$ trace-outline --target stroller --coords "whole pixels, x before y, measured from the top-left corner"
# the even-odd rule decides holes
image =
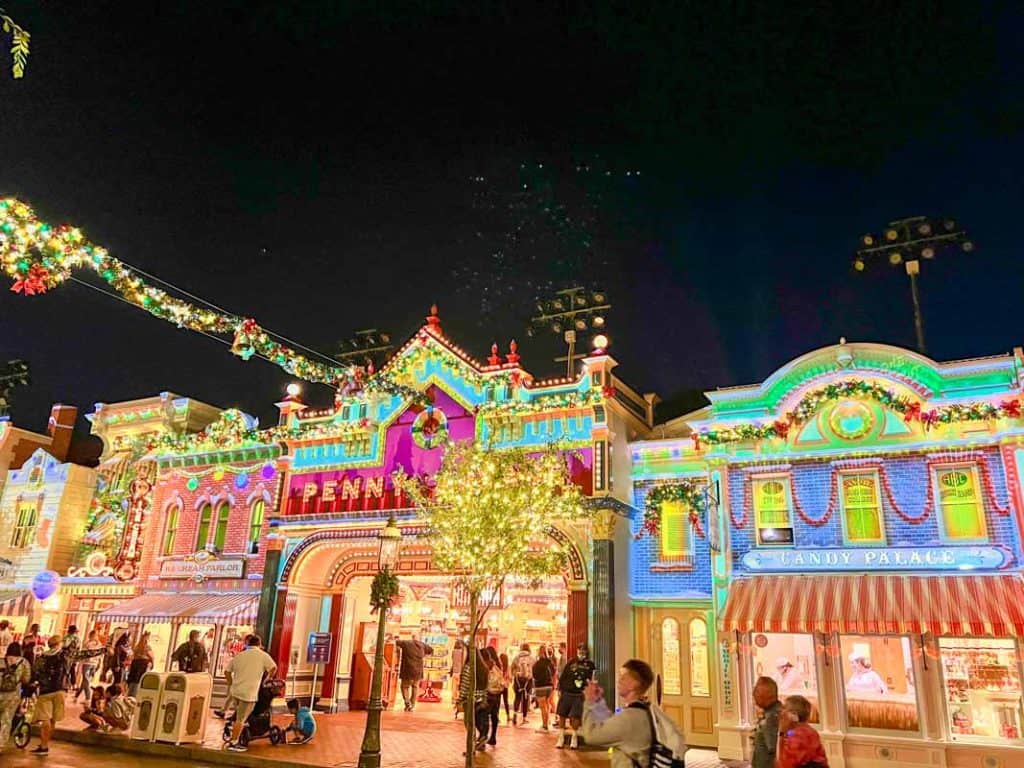
[[[276,745],[284,742],[286,738],[283,729],[272,723],[271,713],[272,703],[275,698],[283,696],[286,686],[285,681],[280,679],[271,679],[266,681],[261,685],[256,703],[252,712],[247,719],[239,737],[239,743],[243,746],[248,746],[251,740],[258,738],[269,738],[271,745]],[[222,737],[225,742],[230,741],[236,713],[232,713],[225,721]]]

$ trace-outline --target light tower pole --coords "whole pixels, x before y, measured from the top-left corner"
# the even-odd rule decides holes
[[[531,318],[527,333],[530,337],[546,330],[562,336],[567,346],[567,356],[554,358],[556,362],[566,361],[566,377],[572,379],[574,362],[587,356],[575,352],[577,341],[577,333],[592,329],[598,333],[603,332],[606,324],[605,314],[611,307],[604,291],[588,291],[581,287],[575,287],[556,292],[552,299],[537,301],[536,308],[539,314]]]

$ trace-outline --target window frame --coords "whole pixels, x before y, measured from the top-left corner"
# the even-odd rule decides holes
[[[987,543],[991,540],[990,536],[987,511],[980,483],[980,472],[976,462],[966,463],[932,464],[930,477],[938,519],[939,533],[941,541],[948,544],[960,544]],[[979,512],[982,532],[982,537],[960,537],[950,535],[946,523],[946,510],[941,498],[941,487],[939,478],[941,473],[959,470],[968,473],[971,477],[976,496],[976,508]]]
[[[39,502],[27,502],[20,500],[15,504],[16,516],[16,522],[10,540],[10,548],[20,550],[28,549],[38,526],[39,510]]]
[[[259,543],[265,518],[266,500],[261,496],[253,500],[249,507],[250,516],[248,529],[247,548],[248,554],[258,554],[259,550]],[[257,514],[258,510],[258,522],[256,522]]]
[[[676,616],[663,616],[660,623],[660,641],[659,645],[660,667],[662,677],[663,695],[682,696],[684,689],[682,649],[682,624]],[[676,646],[674,658],[670,658],[670,654],[666,652],[665,642],[666,628],[670,623],[675,625]],[[666,673],[668,665],[665,661],[669,661],[678,673],[677,677],[679,686],[678,690],[670,690],[666,681],[669,679]]]
[[[796,543],[794,519],[794,512],[792,478],[787,474],[765,474],[750,477],[751,501],[751,511],[753,519],[755,532],[755,541],[758,546],[773,547],[795,547]],[[792,541],[786,542],[762,541],[757,489],[758,485],[766,482],[779,482],[783,484],[788,520],[788,527],[791,532]],[[783,529],[765,525],[764,528],[774,528],[778,530]]]
[[[162,556],[167,557],[173,555],[176,542],[177,533],[180,526],[180,517],[182,509],[182,504],[178,500],[167,505],[166,510],[163,543],[162,541],[161,552]]]
[[[853,547],[862,547],[883,546],[887,545],[887,532],[885,522],[884,508],[882,502],[880,479],[878,471],[874,469],[851,469],[839,471],[836,481],[839,485],[838,489],[843,537],[845,545]],[[878,539],[853,539],[850,533],[847,516],[848,509],[844,486],[845,480],[856,477],[870,477],[873,483],[875,495],[878,524],[880,534]]]
[[[683,501],[663,501],[659,506],[659,523],[658,552],[659,562],[673,562],[682,561],[692,556],[692,537],[688,528],[690,509]],[[672,551],[667,551],[665,544],[668,538],[666,534],[665,517],[666,508],[668,505],[679,506],[681,545]]]
[[[691,698],[711,699],[712,693],[711,646],[711,635],[707,620],[700,616],[692,616],[687,622],[688,670],[689,694]],[[704,678],[707,683],[707,693],[699,693],[695,691],[694,635],[693,628],[696,623],[700,623],[703,627],[704,637]]]
[[[903,736],[908,738],[921,737],[925,732],[925,716],[922,706],[922,697],[918,662],[914,656],[914,645],[912,637],[906,634],[874,634],[864,635],[856,633],[836,633],[831,636],[837,646],[841,662],[838,666],[840,703],[842,720],[849,734],[866,734],[893,737]],[[918,726],[916,730],[906,730],[850,725],[849,700],[847,689],[847,683],[850,672],[846,664],[847,652],[843,645],[843,637],[875,637],[895,639],[902,645],[906,640],[909,650],[909,669],[913,677],[908,681],[913,690],[915,708],[918,714]]]
[[[198,552],[206,549],[210,536],[210,532],[213,516],[213,504],[207,500],[201,503],[198,511],[196,533],[196,542],[195,551]]]
[[[230,529],[231,506],[230,501],[225,499],[218,503],[214,511],[212,523],[213,545],[218,552],[222,552],[226,551]]]

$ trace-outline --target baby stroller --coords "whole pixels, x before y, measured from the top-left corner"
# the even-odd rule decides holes
[[[252,712],[248,717],[239,736],[239,744],[247,747],[251,740],[258,738],[269,738],[271,745],[276,745],[284,742],[286,738],[283,729],[272,723],[271,713],[272,703],[275,698],[283,696],[286,685],[285,681],[280,679],[273,679],[264,681],[259,691],[257,701]],[[230,741],[236,713],[232,713],[225,721],[222,737],[225,742]]]

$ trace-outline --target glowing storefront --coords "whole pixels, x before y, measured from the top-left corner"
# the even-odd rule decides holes
[[[718,632],[708,646],[715,668],[711,696],[722,758],[749,758],[749,735],[756,716],[751,699],[753,682],[762,674],[776,679],[783,697],[798,692],[811,700],[831,765],[853,767],[882,765],[1011,766],[1024,764],[1021,650],[1024,637],[1024,581],[1021,574],[1022,469],[1022,353],[941,364],[906,350],[881,345],[844,343],[801,356],[758,385],[707,392],[710,406],[666,425],[669,439],[632,444],[637,501],[660,523],[637,542],[641,556],[651,549],[689,564],[694,593],[708,597],[691,607],[711,612],[708,630]],[[639,614],[677,574],[661,574],[634,558],[633,597]],[[647,642],[659,654],[677,653],[676,639],[650,630]],[[695,693],[692,670],[681,682]]]

